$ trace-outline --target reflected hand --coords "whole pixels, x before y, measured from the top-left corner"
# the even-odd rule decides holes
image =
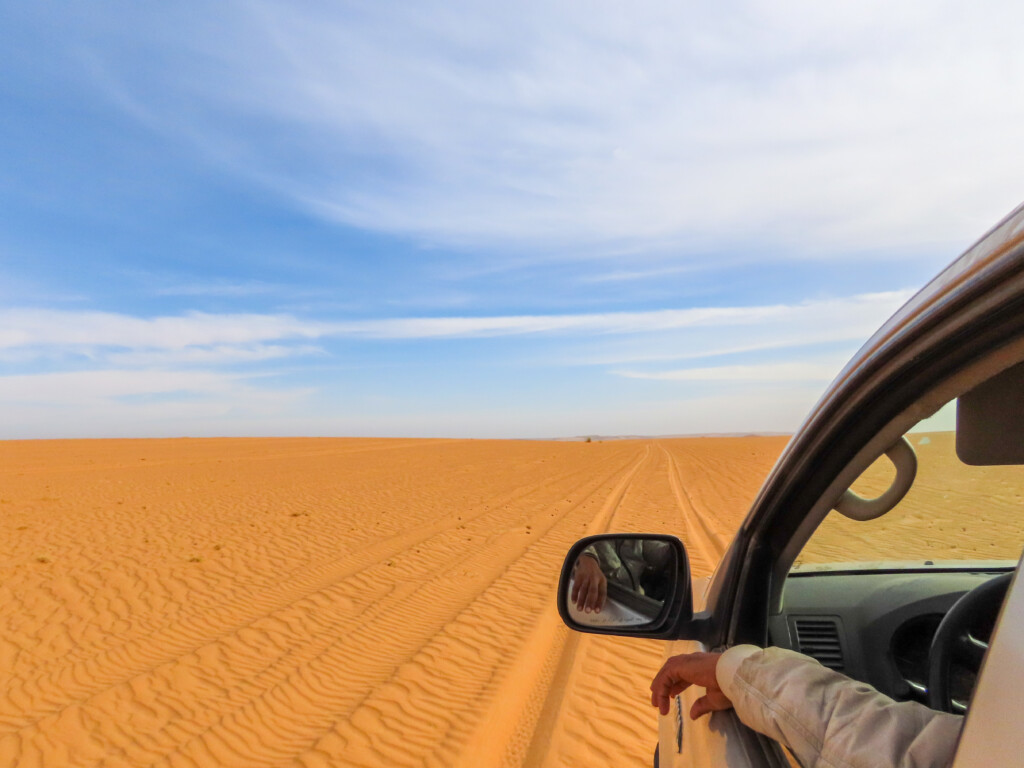
[[[596,558],[589,555],[582,555],[577,559],[574,575],[574,583],[570,601],[576,604],[577,609],[581,611],[599,613],[605,604],[607,595],[607,581]]]
[[[692,685],[697,685],[706,689],[706,694],[696,700],[690,709],[690,718],[694,720],[710,712],[731,709],[732,703],[719,687],[716,676],[716,668],[721,653],[693,653],[679,655],[669,658],[655,677],[651,685],[651,703],[664,715],[668,715],[671,699]]]

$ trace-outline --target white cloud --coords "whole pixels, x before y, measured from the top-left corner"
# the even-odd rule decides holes
[[[121,347],[135,349],[182,349],[193,346],[225,344],[238,345],[278,339],[310,339],[324,335],[325,325],[300,321],[286,315],[188,313],[183,315],[145,318],[110,312],[90,312],[36,309],[11,309],[0,312],[0,348],[63,346],[68,347]]]
[[[305,401],[313,394],[309,387],[286,388],[254,385],[253,380],[206,371],[184,373],[179,371],[119,369],[0,377],[0,400],[6,413],[0,432],[2,439],[36,438],[99,437],[235,436],[301,434],[301,426],[317,424],[318,419],[310,413]]]
[[[758,242],[770,259],[773,247],[823,256],[862,249],[934,246],[949,255],[1019,202],[1024,156],[1013,151],[1023,116],[1024,53],[1015,34],[1024,24],[1024,7],[1016,3],[888,2],[731,2],[712,5],[543,2],[485,5],[466,1],[405,5],[399,13],[392,4],[349,6],[265,2],[230,5],[198,27],[191,17],[147,34],[168,53],[187,57],[168,83],[143,80],[149,70],[112,62],[119,99],[173,136],[188,136],[219,162],[288,196],[321,215],[351,225],[457,243],[578,247],[670,243],[680,252]]]
[[[0,349],[51,348],[101,350],[122,360],[133,358],[140,363],[156,351],[176,351],[182,362],[253,360],[316,352],[318,348],[307,345],[284,346],[268,342],[332,338],[409,339],[475,338],[520,335],[629,335],[681,329],[709,329],[739,327],[802,329],[792,343],[860,336],[866,323],[873,329],[911,295],[905,290],[781,305],[718,307],[556,315],[368,319],[344,322],[303,320],[281,315],[188,313],[184,315],[146,318],[114,313],[11,309],[0,313]]]
[[[695,368],[653,372],[631,371],[613,371],[615,375],[628,378],[664,381],[709,381],[734,382],[829,382],[839,373],[846,361],[844,357],[840,360],[825,362],[787,362],[753,365],[738,365]]]
[[[183,370],[170,367],[113,367],[100,370],[48,372],[0,376],[0,402],[6,415],[0,430],[2,439],[65,437],[123,437],[294,434],[296,424],[309,417],[307,403],[315,389],[309,386],[286,385],[262,375],[242,375],[213,370]]]
[[[185,349],[114,352],[106,356],[106,360],[115,366],[148,367],[170,367],[180,365],[222,365],[238,363],[253,363],[299,356],[315,355],[320,356],[326,354],[321,347],[310,345],[248,344],[250,345],[222,345],[191,347]]]
[[[774,305],[739,307],[672,309],[647,311],[560,315],[428,318],[370,320],[339,324],[335,330],[336,334],[380,338],[450,338],[483,337],[526,334],[644,334],[675,329],[698,328],[707,329],[740,326],[768,326],[795,325],[803,328],[805,338],[820,339],[822,322],[832,331],[824,340],[835,340],[837,332],[842,339],[857,337],[864,336],[863,319],[868,317],[871,330],[898,308],[911,294],[905,290],[809,302],[793,305]]]
[[[217,281],[213,282],[197,282],[160,287],[154,292],[158,295],[165,296],[188,296],[199,297],[206,296],[229,297],[246,297],[271,293],[281,289],[277,286],[257,281],[234,282]]]
[[[904,291],[811,301],[787,307],[771,316],[751,314],[748,322],[702,326],[684,327],[661,333],[652,332],[644,336],[618,339],[590,340],[560,357],[561,364],[599,366],[611,366],[688,360],[838,344],[850,355],[870,337],[910,296],[912,292]]]
[[[701,265],[692,264],[690,265],[679,265],[667,267],[633,270],[619,270],[589,275],[585,275],[580,278],[580,283],[616,283],[647,280],[692,272]]]
[[[631,334],[685,327],[742,324],[761,321],[787,312],[790,308],[783,306],[709,308],[582,314],[423,318],[369,320],[337,324],[337,335],[376,338],[407,339],[488,337],[533,334]]]
[[[0,401],[7,415],[1,437],[209,434],[397,434],[547,436],[583,433],[663,433],[694,431],[777,430],[794,425],[794,416],[841,364],[801,355],[800,346],[864,338],[908,296],[905,291],[804,302],[800,304],[565,315],[370,319],[348,322],[309,321],[281,315],[219,315],[194,313],[175,317],[142,318],[110,313],[10,309],[0,314],[0,351],[17,373],[0,376]],[[332,339],[456,340],[524,336],[545,336],[558,350],[547,369],[596,362],[579,359],[579,351],[595,344],[609,360],[624,355],[639,360],[707,357],[782,346],[792,347],[783,365],[739,364],[665,371],[639,369],[609,371],[619,378],[679,381],[677,410],[668,422],[647,402],[616,403],[614,416],[577,403],[565,413],[549,413],[550,403],[539,403],[531,427],[521,421],[512,424],[491,408],[484,423],[471,421],[486,408],[477,403],[460,416],[433,405],[423,413],[409,407],[366,410],[349,399],[373,396],[375,378],[352,371],[327,385],[332,393],[280,383],[277,361],[310,354],[329,361]],[[748,406],[741,410],[719,410],[713,418],[701,413],[693,398],[707,387],[686,388],[685,383],[728,381],[743,390],[743,383],[785,383],[788,395],[760,386],[738,399],[765,404],[765,413]],[[46,358],[45,371],[35,368],[34,359]],[[537,367],[527,361],[527,370],[537,374]],[[250,364],[240,374],[237,363]]]
[[[98,399],[103,399],[179,393],[224,395],[235,390],[241,378],[208,371],[186,372],[164,369],[108,369],[100,370],[0,376],[0,402],[25,404],[73,402],[82,404]]]

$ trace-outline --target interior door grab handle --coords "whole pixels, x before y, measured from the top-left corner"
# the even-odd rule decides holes
[[[913,484],[917,469],[916,453],[904,435],[884,452],[896,469],[896,476],[888,489],[876,499],[864,499],[849,489],[845,490],[833,508],[851,520],[862,521],[872,520],[885,514],[900,502]]]

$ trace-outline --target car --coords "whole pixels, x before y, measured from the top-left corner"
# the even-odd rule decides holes
[[[722,649],[745,643],[797,650],[898,700],[916,700],[945,711],[967,714],[953,766],[1019,766],[1024,748],[1024,580],[1016,578],[1024,539],[1024,205],[1020,206],[929,283],[878,330],[835,379],[783,451],[711,577],[691,579],[686,547],[700,546],[701,528],[645,534],[608,533],[579,540],[566,554],[556,599],[562,620],[575,631],[667,640],[666,655]],[[746,727],[731,709],[692,722],[686,713],[703,690],[692,686],[675,698],[668,714],[660,717],[654,765],[756,768],[797,763],[784,746]],[[580,610],[589,570],[603,572],[600,612]]]

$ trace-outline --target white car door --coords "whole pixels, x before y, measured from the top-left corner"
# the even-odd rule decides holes
[[[1024,579],[1020,578],[1020,564],[1018,572],[1008,593],[973,696],[953,768],[1011,768],[1024,764],[1024,728],[1020,724],[1024,718]]]

